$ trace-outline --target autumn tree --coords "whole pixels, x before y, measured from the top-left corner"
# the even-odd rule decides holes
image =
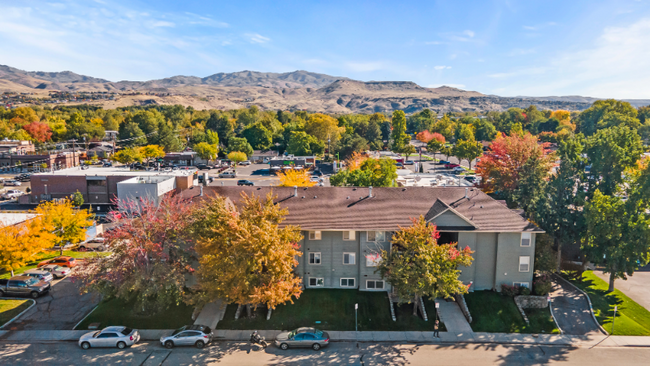
[[[381,187],[393,187],[397,178],[396,167],[393,159],[385,158],[377,159],[371,158],[367,158],[360,164],[358,169],[342,169],[338,172],[330,177],[330,182],[332,186]]]
[[[68,243],[76,244],[86,239],[86,228],[92,225],[91,216],[88,210],[75,208],[71,200],[66,198],[57,202],[51,201],[42,203],[36,208],[35,213],[42,216],[44,225],[51,226],[56,237],[52,243],[61,247],[61,253],[62,255],[64,245]]]
[[[325,144],[330,140],[330,144],[333,145],[337,143],[345,129],[338,126],[338,122],[334,117],[319,113],[315,113],[310,115],[305,124],[304,129],[306,133],[315,137]]]
[[[111,250],[111,256],[100,257],[83,265],[75,276],[81,280],[83,292],[98,292],[107,297],[114,297],[137,304],[136,313],[155,313],[181,303],[189,297],[186,291],[186,277],[194,272],[191,264],[197,260],[189,230],[194,206],[177,197],[164,197],[158,205],[155,200],[131,201],[120,201],[122,211],[109,214],[115,224],[114,229],[105,234],[105,243]]]
[[[248,141],[244,138],[235,137],[231,137],[228,142],[228,152],[241,152],[248,156],[253,155],[254,151],[252,147]]]
[[[470,170],[472,167],[472,160],[473,160],[481,156],[483,152],[482,145],[474,140],[458,140],[453,149],[453,155],[457,157],[461,163],[464,158],[468,161]]]
[[[51,248],[56,238],[52,232],[53,228],[42,216],[37,216],[19,224],[0,227],[0,261],[0,268],[11,272],[12,277],[14,274],[14,270],[20,268],[30,261],[34,259],[35,255],[46,249]]]
[[[277,172],[277,176],[280,180],[280,184],[277,186],[286,187],[292,187],[296,186],[301,187],[311,187],[315,185],[315,182],[310,181],[310,176],[306,170],[301,170],[289,169],[291,170],[281,171]]]
[[[516,191],[520,189],[521,183],[525,181],[529,183],[541,183],[536,179],[528,179],[532,174],[543,179],[550,169],[551,158],[547,153],[544,144],[539,144],[537,138],[528,133],[524,134],[514,133],[510,136],[500,135],[491,144],[488,151],[477,165],[477,172],[482,178],[482,185],[490,191],[496,191],[503,195],[511,206],[522,202],[516,202]],[[534,197],[524,197],[528,199]]]
[[[434,160],[435,158],[435,154],[440,151],[444,146],[446,142],[445,138],[442,134],[435,132],[433,132],[431,137],[433,137],[428,141],[427,146],[427,151],[432,152],[434,155]]]
[[[398,151],[409,142],[409,137],[406,133],[406,117],[404,112],[400,110],[393,111],[392,120],[392,132],[391,137],[393,141],[393,148],[396,152]]]
[[[302,238],[299,227],[289,226],[280,227],[288,211],[275,204],[273,195],[269,194],[264,198],[243,194],[237,207],[230,204],[222,196],[208,196],[200,205],[194,215],[193,233],[196,237],[196,249],[199,255],[199,267],[197,279],[204,294],[203,301],[222,299],[229,303],[254,306],[265,305],[271,309],[299,297],[302,291],[302,280],[293,272],[298,264],[297,258],[302,254],[298,244]],[[246,306],[251,317],[250,306]]]
[[[439,236],[436,226],[426,221],[423,216],[412,220],[413,224],[396,232],[391,239],[391,251],[382,250],[378,271],[394,289],[397,293],[400,303],[406,302],[414,304],[413,316],[417,316],[417,311],[419,304],[424,297],[435,298],[449,298],[457,294],[467,293],[468,288],[458,279],[461,272],[460,266],[469,267],[473,260],[469,247],[458,250],[457,243],[443,244],[438,244],[437,240]]]
[[[245,153],[236,151],[232,151],[234,152],[231,152],[227,155],[228,159],[232,161],[233,163],[233,168],[236,172],[236,169],[239,163],[247,160],[247,157]]]
[[[218,151],[219,151],[217,145],[210,144],[206,142],[202,142],[195,145],[193,149],[201,159],[207,160],[208,162],[212,160],[216,159]]]
[[[139,149],[139,152],[142,157],[147,161],[151,161],[153,159],[161,158],[165,156],[165,153],[164,148],[158,145],[148,145]]]
[[[51,129],[47,123],[35,121],[23,126],[23,128],[34,140],[42,143],[47,141],[51,139],[52,134]]]
[[[416,139],[424,144],[428,144],[434,137],[433,133],[429,132],[427,129],[416,134]]]
[[[140,153],[140,149],[136,147],[132,148],[125,148],[115,153],[111,158],[113,160],[119,162],[123,164],[130,164],[134,162],[142,162],[143,158],[142,154]]]

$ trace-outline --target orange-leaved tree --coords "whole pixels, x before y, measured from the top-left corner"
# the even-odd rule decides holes
[[[426,144],[434,138],[434,134],[428,131],[427,129],[416,134],[416,139],[421,142]]]
[[[434,155],[434,160],[435,158],[435,154],[440,151],[442,150],[445,145],[446,141],[445,137],[441,134],[436,132],[431,134],[431,138],[427,143],[427,149],[428,151],[433,153]]]
[[[14,274],[14,270],[24,266],[28,261],[33,260],[35,255],[52,246],[56,236],[52,233],[53,227],[43,220],[42,216],[37,216],[22,223],[14,225],[8,225],[0,228],[0,268],[11,272],[12,277]]]
[[[363,162],[367,160],[368,159],[368,155],[364,153],[357,152],[353,152],[353,154],[345,161],[345,165],[349,171],[352,171],[360,168]]]
[[[526,201],[535,199],[534,194],[539,191],[523,184],[541,184],[548,174],[551,167],[551,157],[548,153],[547,144],[538,142],[536,137],[527,132],[525,134],[514,133],[509,136],[501,134],[493,141],[488,150],[476,167],[477,173],[481,176],[483,188],[492,192],[499,192],[504,195],[509,204],[518,203],[521,207],[526,208],[527,204],[516,201],[520,199]],[[528,190],[527,197],[522,197],[519,193]]]
[[[277,172],[277,175],[280,180],[280,184],[277,186],[286,187],[291,187],[295,186],[302,187],[311,187],[315,185],[315,182],[310,181],[310,176],[306,170],[301,170],[289,169],[291,170]]]
[[[194,215],[193,232],[196,238],[196,250],[199,255],[198,281],[204,294],[203,301],[219,299],[246,307],[251,317],[251,308],[263,304],[270,309],[299,297],[302,291],[302,281],[293,271],[298,266],[297,257],[301,255],[299,243],[302,238],[299,226],[279,226],[289,212],[274,203],[274,197],[271,193],[264,198],[242,193],[238,206],[234,206],[222,196],[207,196],[200,204]]]
[[[457,243],[438,244],[439,233],[434,225],[426,221],[422,215],[418,219],[412,218],[412,225],[408,227],[401,227],[393,236],[391,240],[391,251],[381,250],[378,268],[379,274],[391,284],[397,293],[400,302],[414,303],[413,315],[417,315],[418,306],[422,298],[426,296],[433,300],[438,297],[449,298],[458,293],[467,293],[468,288],[459,278],[461,271],[460,266],[469,267],[473,260],[471,256],[472,252],[468,246],[463,249],[457,249]]]
[[[43,203],[36,208],[35,213],[41,215],[45,224],[52,227],[53,232],[56,237],[53,242],[54,245],[61,245],[61,255],[65,244],[69,243],[76,244],[86,239],[86,230],[92,223],[88,210],[75,208],[71,200],[66,198],[57,202],[52,201]]]

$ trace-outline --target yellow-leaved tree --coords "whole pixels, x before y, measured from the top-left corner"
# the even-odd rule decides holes
[[[228,159],[232,161],[233,163],[233,168],[236,172],[236,170],[238,163],[242,162],[247,160],[247,155],[243,152],[236,151],[232,151],[227,155]]]
[[[143,158],[147,160],[147,161],[151,161],[153,159],[160,158],[165,156],[165,153],[164,148],[158,145],[148,145],[139,149],[139,151]]]
[[[39,253],[43,250],[52,246],[56,236],[52,233],[53,227],[43,220],[43,217],[38,216],[16,225],[9,225],[0,228],[0,268],[11,272],[12,276],[14,275],[14,270],[23,266],[29,261],[33,259],[35,255]]]
[[[53,242],[54,246],[61,245],[61,254],[63,254],[63,246],[69,243],[76,244],[86,239],[86,228],[92,225],[91,216],[87,210],[75,208],[69,199],[64,199],[57,202],[52,201],[43,203],[36,208],[35,213],[41,215],[44,223],[52,228],[52,231],[55,236]]]
[[[306,170],[299,170],[291,169],[284,172],[280,171],[276,174],[280,180],[280,184],[277,186],[286,187],[291,187],[295,186],[302,187],[311,187],[315,185],[315,182],[310,181],[310,176]]]
[[[293,226],[279,227],[288,211],[274,204],[274,195],[268,194],[265,199],[254,195],[249,196],[243,193],[236,208],[222,196],[208,196],[201,202],[199,207],[193,214],[193,232],[196,242],[195,247],[199,257],[198,281],[203,292],[203,301],[222,299],[228,302],[246,306],[249,317],[252,316],[251,308],[264,304],[270,309],[299,297],[302,291],[302,280],[293,272],[298,264],[297,257],[301,255],[299,243],[302,238],[299,227]]]

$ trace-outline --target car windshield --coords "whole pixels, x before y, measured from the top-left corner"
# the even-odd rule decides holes
[[[37,278],[31,278],[25,281],[25,283],[29,286],[31,286],[37,284],[39,282]]]
[[[292,331],[288,334],[288,338],[293,338],[296,334],[298,332],[294,331]]]
[[[172,336],[177,334],[183,331],[188,327],[186,326],[184,326],[180,328],[175,330],[172,334]]]
[[[70,262],[74,262],[75,260],[75,258],[70,258],[68,259]]]
[[[126,328],[120,332],[124,335],[128,335],[134,330],[130,328]]]

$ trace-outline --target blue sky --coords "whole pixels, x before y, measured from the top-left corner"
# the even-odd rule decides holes
[[[621,0],[615,1],[358,1],[220,1],[64,0],[56,2],[0,0],[0,63],[27,70],[50,71],[70,70],[78,73],[113,80],[146,80],[177,75],[207,76],[215,73],[247,70],[285,72],[299,69],[362,80],[409,80],[428,87],[448,85],[489,94],[512,96],[580,95],[597,97],[650,98],[650,2]]]

